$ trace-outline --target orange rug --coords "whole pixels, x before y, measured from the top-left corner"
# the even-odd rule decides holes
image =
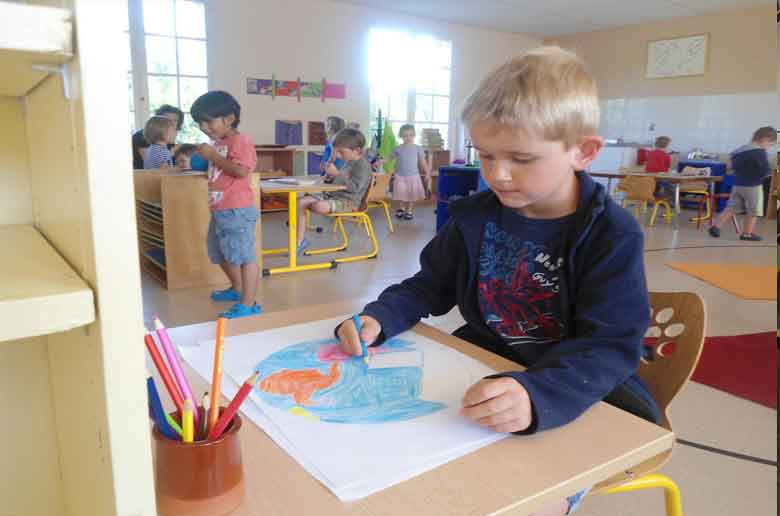
[[[746,264],[716,264],[694,263],[666,263],[667,266],[690,275],[742,298],[750,300],[777,300],[777,285],[776,276],[778,272],[777,268],[772,266],[758,266]]]

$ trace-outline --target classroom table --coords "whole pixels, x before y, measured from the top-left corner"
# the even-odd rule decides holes
[[[673,222],[673,229],[679,230],[680,196],[680,189],[682,184],[694,182],[707,182],[709,186],[712,210],[714,212],[715,206],[714,202],[715,198],[715,183],[723,181],[723,176],[700,176],[684,175],[677,173],[659,173],[625,172],[595,171],[597,172],[588,172],[589,176],[596,177],[607,178],[607,193],[611,192],[611,185],[612,179],[619,179],[629,177],[650,177],[657,180],[661,180],[672,184],[674,189],[673,206],[674,217]]]
[[[318,180],[315,184],[299,184],[276,182],[270,181],[261,181],[260,186],[261,193],[276,194],[288,194],[288,246],[284,248],[279,248],[263,250],[262,255],[275,255],[287,253],[288,257],[288,263],[287,267],[263,268],[263,276],[289,272],[335,268],[335,261],[313,263],[302,265],[297,264],[297,193],[313,193],[341,191],[347,188],[341,185],[328,184]]]
[[[343,503],[309,474],[250,420],[246,419],[241,431],[242,458],[245,472],[246,498],[232,516],[261,516],[315,514],[319,516],[344,515],[378,516],[404,514],[446,514],[450,515],[503,514],[528,515],[547,505],[627,470],[672,448],[675,438],[673,433],[600,401],[570,425],[529,436],[510,436],[458,459],[358,501]],[[227,325],[226,336],[244,334],[355,313],[365,305],[363,301],[350,300],[232,320]],[[420,322],[415,328],[416,332],[468,355],[499,371],[523,369],[516,364]],[[210,322],[169,329],[172,341],[179,346],[191,346],[214,338],[216,323]],[[184,367],[195,393],[210,390],[207,382],[185,363]],[[172,409],[170,400],[165,396],[164,402]]]

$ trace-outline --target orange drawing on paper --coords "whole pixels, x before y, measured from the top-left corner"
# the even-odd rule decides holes
[[[324,375],[316,369],[294,370],[282,370],[267,377],[260,382],[259,388],[263,391],[279,395],[291,395],[297,404],[306,406],[311,404],[311,397],[316,391],[325,389],[338,382],[340,375],[338,363],[332,362],[328,374]]]

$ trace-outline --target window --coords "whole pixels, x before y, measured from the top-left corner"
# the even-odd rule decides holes
[[[140,128],[151,113],[164,104],[178,106],[185,114],[183,126],[178,139],[183,142],[199,142],[208,140],[189,115],[189,109],[196,98],[208,90],[205,18],[204,3],[199,0],[128,0],[129,18],[128,43],[133,50],[128,69],[131,95],[130,105],[131,117],[135,127]]]
[[[371,29],[369,36],[369,68],[371,123],[375,130],[377,112],[381,109],[383,117],[389,120],[396,135],[402,124],[411,122],[415,125],[418,144],[422,137],[422,128],[438,128],[447,149],[450,107],[451,51],[451,43],[428,36],[382,29]]]

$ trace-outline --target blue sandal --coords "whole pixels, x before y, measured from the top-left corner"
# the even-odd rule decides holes
[[[303,256],[310,245],[310,243],[305,237],[298,246],[297,251],[297,255],[299,256]]]
[[[219,316],[231,319],[255,315],[260,314],[262,311],[261,307],[256,303],[252,306],[247,306],[241,303],[236,303],[228,310],[220,313]]]
[[[212,292],[210,296],[213,301],[221,302],[225,302],[234,301],[232,302],[240,301],[241,297],[241,294],[231,287],[223,290],[217,290]]]

